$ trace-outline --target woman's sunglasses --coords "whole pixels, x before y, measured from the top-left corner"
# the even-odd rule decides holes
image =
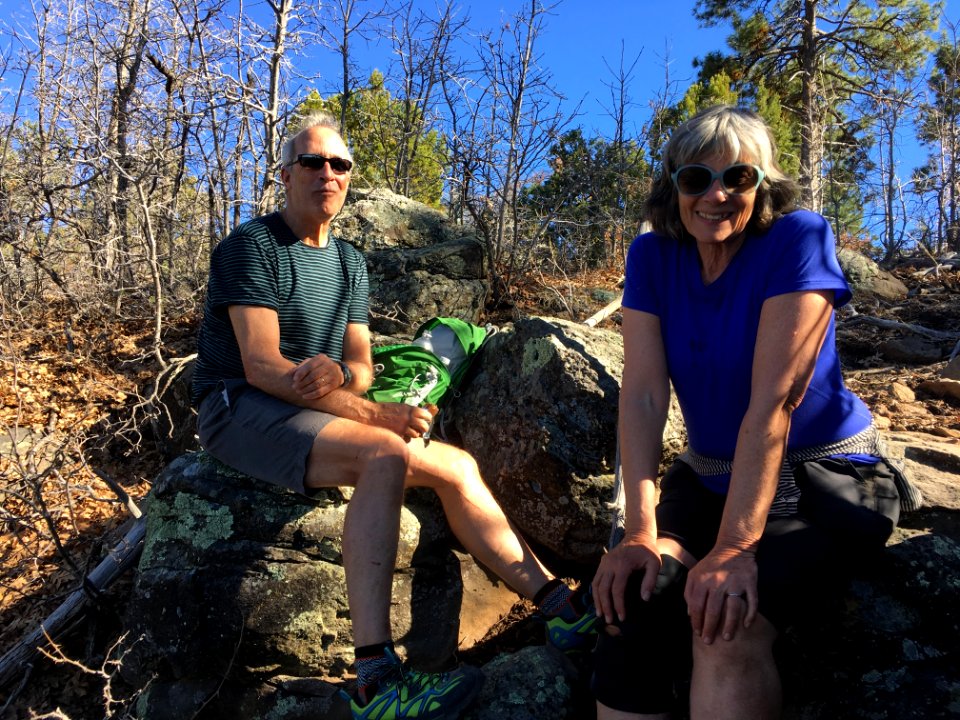
[[[755,165],[743,163],[737,163],[718,171],[701,164],[690,164],[682,166],[672,173],[671,178],[679,193],[690,196],[699,196],[705,194],[713,184],[714,180],[719,178],[721,187],[726,194],[731,195],[745,194],[755,191],[765,177],[765,172]]]
[[[345,158],[333,157],[329,158],[318,154],[299,154],[295,160],[287,164],[287,167],[298,163],[306,169],[318,171],[323,168],[325,164],[329,163],[331,170],[337,174],[344,174],[348,172],[352,169],[353,164],[351,160]]]

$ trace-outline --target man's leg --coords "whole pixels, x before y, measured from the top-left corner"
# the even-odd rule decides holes
[[[523,596],[532,600],[544,618],[547,642],[566,653],[591,649],[595,642],[598,623],[588,592],[589,584],[576,592],[549,573],[508,519],[482,478],[476,462],[466,451],[443,443],[414,440],[409,443],[410,457],[407,478],[407,486],[422,486],[434,489],[441,501],[450,527],[468,552]]]
[[[354,490],[346,511],[343,533],[343,561],[355,644],[359,647],[388,642],[391,637],[389,612],[399,535],[400,515],[409,455],[406,443],[392,432],[339,419],[330,422],[317,436],[307,462],[305,485],[310,488],[341,486],[352,486]]]
[[[450,527],[467,551],[522,595],[531,600],[552,577],[509,521],[483,480],[475,461],[468,453],[456,447],[435,441],[414,440],[409,443],[410,457],[406,485],[433,488],[441,501]]]

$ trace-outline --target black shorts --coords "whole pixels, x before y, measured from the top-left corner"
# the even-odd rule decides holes
[[[801,493],[797,515],[769,519],[757,549],[759,613],[781,630],[803,614],[810,616],[836,606],[853,571],[882,550],[899,517],[899,499],[890,468],[883,462],[862,465],[843,458],[827,458],[798,464],[793,470]],[[619,623],[615,636],[601,631],[595,655],[594,690],[597,699],[608,707],[625,712],[656,714],[673,710],[689,674],[692,637],[683,596],[682,580],[650,603],[639,598],[639,575],[628,582],[626,602],[627,622]],[[672,538],[698,559],[703,557],[713,548],[719,529],[726,497],[708,490],[688,465],[677,461],[663,478],[656,514],[659,536]]]

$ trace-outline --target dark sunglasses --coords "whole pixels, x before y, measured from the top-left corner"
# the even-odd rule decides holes
[[[306,169],[320,171],[328,162],[332,171],[337,174],[344,174],[351,171],[354,162],[346,158],[332,157],[329,158],[318,154],[299,154],[295,160],[287,164],[287,167],[298,163]]]
[[[682,166],[672,173],[671,178],[679,193],[690,196],[697,196],[705,194],[713,184],[714,180],[719,178],[721,187],[726,194],[745,194],[755,191],[765,177],[765,172],[755,165],[743,163],[737,163],[718,171],[701,164],[690,164]]]

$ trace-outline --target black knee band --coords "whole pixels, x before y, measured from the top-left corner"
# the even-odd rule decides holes
[[[654,591],[654,595],[658,595],[666,593],[673,589],[675,589],[678,584],[681,597],[685,587],[686,580],[688,573],[688,569],[678,560],[669,555],[661,555],[661,567],[657,577]]]
[[[626,592],[626,619],[601,628],[594,656],[594,672],[591,685],[597,700],[610,708],[624,712],[650,714],[670,712],[675,709],[678,697],[677,686],[685,681],[690,665],[690,625],[683,596],[688,569],[671,556],[664,556],[651,599],[645,602],[639,593],[643,573],[635,573],[628,581]]]

